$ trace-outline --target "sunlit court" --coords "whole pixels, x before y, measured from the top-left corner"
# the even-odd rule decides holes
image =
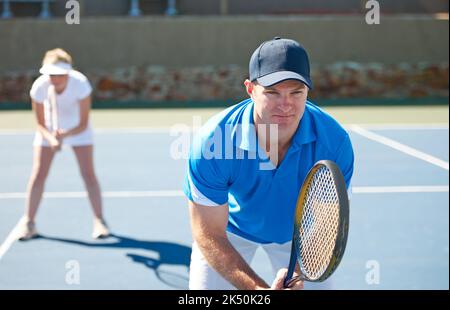
[[[449,208],[448,1],[400,1],[395,5],[381,1],[259,1],[131,1],[113,0],[107,5],[100,1],[0,1],[0,290],[217,290],[240,289],[373,290],[449,290]],[[329,194],[336,202],[336,219],[310,219],[305,230],[298,230],[298,220],[316,203],[296,198],[309,186]],[[324,160],[335,164],[331,181],[324,185],[306,184],[311,167]],[[315,251],[320,282],[313,282],[307,275],[307,244]],[[325,227],[326,235],[308,236]],[[328,247],[327,254],[319,254],[322,247]]]
[[[120,111],[100,111],[93,112],[93,120],[102,125],[96,131],[96,144],[95,158],[105,202],[106,215],[114,235],[108,240],[94,241],[89,238],[90,223],[89,204],[70,149],[64,149],[56,158],[48,180],[39,216],[40,237],[25,243],[11,242],[10,235],[22,214],[25,195],[24,189],[30,169],[30,144],[33,137],[32,125],[22,128],[3,128],[0,132],[0,140],[9,148],[1,153],[2,172],[0,201],[2,246],[0,268],[2,289],[187,289],[189,261],[192,241],[185,198],[182,189],[186,162],[183,158],[173,159],[170,152],[171,146],[183,133],[180,125],[193,126],[186,110],[166,111],[129,111],[129,116],[146,114],[148,118],[132,127],[117,120]],[[415,108],[415,114],[429,115],[429,122],[419,124],[402,108],[366,109],[368,123],[351,123],[352,114],[359,110],[357,122],[362,108],[328,108],[334,114],[345,118],[344,125],[349,131],[355,147],[356,165],[351,202],[351,216],[348,246],[342,265],[331,280],[335,289],[445,289],[448,284],[448,259],[448,107],[440,107],[429,110]],[[252,265],[270,281],[272,274],[267,268],[265,253],[257,253]],[[31,112],[4,112],[1,119],[31,120]],[[204,119],[219,110],[189,110]],[[384,114],[398,117],[399,123],[381,123]],[[405,275],[415,272],[418,281],[412,284]],[[155,117],[152,113],[158,115],[159,123],[157,127],[148,126]],[[79,268],[79,279],[69,277],[74,269]],[[415,246],[418,241],[425,247],[420,249]],[[178,119],[179,123],[173,125],[170,119]],[[418,238],[410,239],[411,233]]]

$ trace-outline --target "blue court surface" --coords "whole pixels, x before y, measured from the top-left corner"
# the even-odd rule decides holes
[[[13,239],[13,231],[24,210],[26,185],[31,170],[33,133],[29,131],[0,131],[0,273],[0,289],[187,289],[192,238],[186,199],[181,192],[185,169],[185,159],[175,159],[171,150],[179,136],[170,135],[169,129],[98,129],[96,133],[95,160],[97,174],[103,191],[105,216],[115,236],[99,241],[91,240],[92,216],[73,152],[65,148],[55,159],[46,184],[46,193],[39,210],[37,224],[41,237],[27,242],[18,242]],[[424,125],[411,126],[347,126],[355,148],[356,162],[350,210],[350,232],[346,252],[340,266],[327,285],[334,289],[449,289],[449,137],[448,124],[438,126]],[[257,254],[251,266],[270,284],[273,280],[268,260],[262,251]]]

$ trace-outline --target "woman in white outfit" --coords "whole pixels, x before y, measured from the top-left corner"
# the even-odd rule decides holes
[[[35,223],[36,214],[44,189],[45,182],[54,156],[61,148],[63,144],[72,147],[76,156],[94,214],[93,238],[103,238],[109,235],[108,229],[103,219],[101,193],[99,184],[96,177],[93,161],[93,134],[89,119],[91,104],[91,96],[92,88],[87,78],[81,73],[72,68],[72,58],[67,52],[61,49],[48,50],[45,55],[40,73],[43,74],[33,83],[30,93],[33,108],[37,121],[37,130],[34,141],[33,167],[28,186],[26,208],[19,232],[18,240],[27,240],[38,235]]]

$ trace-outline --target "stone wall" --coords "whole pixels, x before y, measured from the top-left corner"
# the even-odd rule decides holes
[[[205,66],[183,68],[169,68],[161,66],[149,66],[122,68],[106,71],[99,70],[84,72],[90,80],[94,88],[93,97],[95,101],[109,100],[122,101],[189,101],[224,100],[238,101],[246,97],[243,85],[243,81],[247,78],[247,68],[235,65]],[[314,89],[309,96],[316,99],[325,98],[404,98],[449,97],[449,63],[441,64],[418,63],[414,65],[408,64],[388,65],[377,63],[360,64],[352,62],[340,62],[330,65],[313,66],[312,75]],[[34,71],[0,73],[0,102],[30,102],[28,93],[34,80],[38,77],[38,73]]]

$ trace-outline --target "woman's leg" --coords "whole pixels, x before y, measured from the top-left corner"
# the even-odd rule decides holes
[[[101,192],[99,184],[95,173],[93,155],[93,148],[92,144],[87,146],[77,146],[73,147],[79,166],[80,172],[84,181],[85,185],[91,205],[93,210],[94,216],[94,227],[93,238],[99,238],[106,237],[110,234],[103,219],[102,202]]]
[[[101,219],[103,218],[102,207],[102,203],[101,192],[99,184],[97,180],[94,168],[93,159],[93,145],[87,146],[81,146],[73,147],[79,166],[80,172],[84,181],[85,185],[94,214],[95,218]]]
[[[32,172],[27,187],[27,193],[26,208],[19,239],[24,240],[34,237],[37,233],[34,224],[37,211],[43,194],[45,183],[55,152],[49,147],[36,146],[34,147]]]
[[[34,149],[32,173],[29,180],[27,191],[27,196],[26,213],[25,218],[29,221],[34,222],[38,207],[41,200],[44,189],[46,179],[55,153],[51,149],[50,147],[35,147]]]

